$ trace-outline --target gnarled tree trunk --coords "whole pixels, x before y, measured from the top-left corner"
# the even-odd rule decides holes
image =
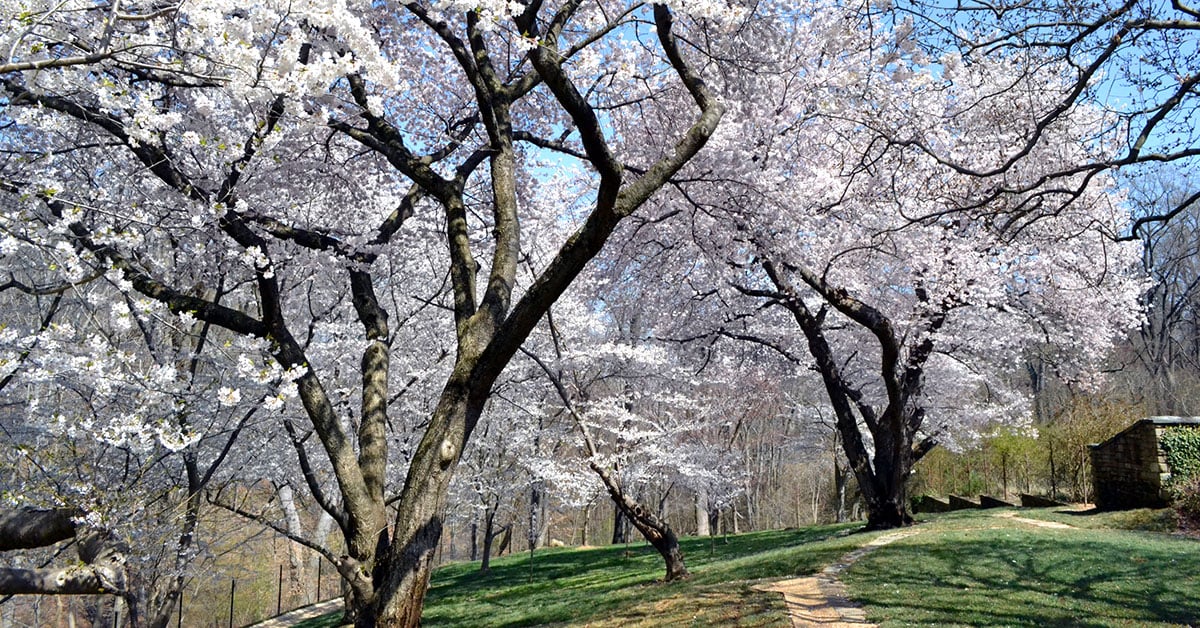
[[[482,410],[482,402],[468,404],[465,382],[452,376],[424,436],[414,454],[399,504],[392,536],[394,540],[386,557],[380,580],[376,584],[376,601],[371,613],[364,613],[355,624],[358,628],[372,628],[376,626],[418,626],[436,551],[444,523],[443,518],[450,481],[467,439]]]
[[[880,378],[886,391],[886,404],[879,410],[866,400],[863,391],[847,380],[825,334],[825,316],[823,310],[815,313],[775,263],[765,257],[761,264],[778,291],[772,294],[792,315],[803,333],[834,410],[838,437],[867,507],[869,529],[885,529],[909,525],[914,521],[908,511],[907,486],[914,464],[936,444],[928,438],[916,444],[915,439],[923,423],[924,411],[917,402],[923,387],[923,368],[933,349],[932,335],[945,322],[945,312],[933,313],[926,324],[930,336],[909,350],[906,360],[902,354],[902,340],[898,338],[890,320],[873,307],[849,295],[847,291],[827,284],[823,278],[803,268],[791,268],[823,301],[872,333],[881,346]],[[859,427],[861,419],[873,442],[873,453],[868,451],[866,437]]]
[[[664,560],[666,571],[664,580],[668,582],[688,577],[688,573],[676,534],[667,521],[656,516],[651,510],[628,496],[608,471],[596,463],[591,461],[590,466],[601,479],[614,503],[619,510],[660,554]]]
[[[79,557],[85,564],[59,568],[26,569],[12,568],[0,568],[0,595],[32,594],[47,595],[89,595],[104,594],[121,596],[129,603],[131,624],[136,627],[139,623],[136,598],[127,591],[126,565],[128,548],[110,531],[80,528],[75,519],[82,513],[74,509],[43,509],[22,508],[0,511],[0,551],[46,547],[74,537]]]

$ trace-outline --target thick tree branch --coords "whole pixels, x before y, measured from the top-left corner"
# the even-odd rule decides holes
[[[67,539],[74,538],[76,531],[74,519],[82,514],[78,509],[70,508],[48,509],[21,508],[10,510],[0,510],[0,551],[46,547]]]
[[[580,128],[588,158],[601,174],[596,205],[579,229],[572,234],[512,310],[485,352],[478,375],[485,381],[492,381],[549,308],[592,257],[600,251],[620,220],[634,212],[705,146],[723,115],[724,107],[710,95],[701,81],[692,75],[682,58],[678,58],[677,72],[696,94],[701,110],[698,118],[676,144],[674,152],[658,161],[641,177],[624,189],[618,190],[621,179],[621,166],[609,151],[593,111],[562,71],[560,58],[544,44],[533,55],[536,66],[561,104]],[[669,31],[660,26],[659,33],[664,46],[675,46]],[[662,15],[656,6],[656,17]]]
[[[810,353],[813,357],[835,413],[837,429],[843,443],[843,447],[859,481],[861,490],[869,500],[874,498],[876,475],[861,432],[850,404],[852,388],[844,382],[830,346],[824,332],[822,321],[814,316],[797,291],[781,274],[776,271],[775,266],[769,259],[764,259],[763,265],[777,290],[788,297],[781,302],[791,313],[806,338]]]
[[[47,510],[24,508],[0,511],[0,550],[27,549],[49,546],[64,540],[75,539],[77,551],[84,564],[58,569],[51,568],[33,569],[0,568],[0,595],[29,594],[113,594],[127,596],[125,567],[128,550],[111,532],[80,528],[77,519],[82,513],[75,509],[61,509]]]

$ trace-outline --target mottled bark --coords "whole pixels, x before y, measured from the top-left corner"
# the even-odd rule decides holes
[[[374,436],[384,428],[360,425],[359,437],[368,439],[370,447],[356,449],[350,435],[346,433],[318,376],[310,370],[297,380],[299,395],[331,464],[342,497],[341,507],[333,513],[341,529],[348,553],[334,564],[347,587],[346,602],[346,617],[351,620],[369,614],[375,595],[378,553],[387,544],[386,527],[381,478],[377,474],[386,457],[386,440]],[[388,360],[379,357],[378,342],[373,342],[365,349],[362,363],[364,386],[370,387],[387,378]],[[306,367],[308,362],[302,350],[284,327],[276,332],[281,341],[276,356],[287,367]],[[364,404],[375,404],[370,413],[362,416],[361,423],[386,421],[386,408],[369,392],[364,389]]]
[[[436,551],[444,523],[443,517],[449,484],[471,428],[478,419],[480,408],[469,406],[462,383],[453,379],[445,390],[424,437],[414,454],[399,503],[392,535],[394,541],[387,556],[387,568],[376,588],[378,596],[370,617],[360,617],[356,625],[362,628],[373,626],[417,626]]]

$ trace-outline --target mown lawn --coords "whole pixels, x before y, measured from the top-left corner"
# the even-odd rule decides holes
[[[1069,508],[1042,508],[1038,509],[1005,509],[1023,517],[1040,519],[1062,523],[1081,528],[1127,530],[1172,533],[1177,527],[1177,517],[1173,509],[1137,509],[1122,511],[1101,512],[1094,509],[1080,510]]]
[[[1167,525],[1165,510],[1116,514],[1083,514],[1044,509],[1017,511],[1018,516],[1064,522],[1080,529],[1048,529],[994,516],[999,511],[970,511],[937,516],[921,524],[921,533],[880,548],[860,560],[844,576],[852,598],[864,604],[869,618],[886,626],[1178,626],[1200,623],[1200,541],[1169,534],[1115,528],[1157,529]],[[422,621],[425,626],[693,626],[789,626],[781,596],[753,588],[762,582],[813,573],[878,534],[851,533],[856,527],[843,525],[756,533],[713,539],[684,539],[684,551],[693,577],[681,583],[662,584],[662,562],[649,546],[538,550],[531,569],[527,553],[494,560],[491,574],[479,574],[477,562],[449,565],[435,572]],[[335,626],[335,616],[303,624],[304,628]]]
[[[536,552],[531,571],[528,554],[507,557],[494,563],[491,574],[479,574],[477,564],[452,565],[438,571],[430,590],[422,622],[426,626],[518,626],[586,623],[593,626],[653,626],[673,623],[700,626],[789,626],[779,595],[755,590],[751,587],[762,580],[813,572],[861,542],[843,535],[854,526],[824,526],[799,530],[766,532],[711,539],[683,539],[683,550],[693,577],[683,582],[662,584],[663,564],[653,549],[643,544],[624,546],[579,550],[553,549]]]
[[[490,574],[480,574],[478,562],[449,565],[435,571],[422,618],[422,626],[460,626],[505,627],[544,625],[588,625],[598,627],[680,625],[699,626],[790,626],[780,594],[753,590],[754,584],[814,572],[875,535],[847,534],[860,525],[844,524],[712,538],[685,538],[681,542],[692,578],[664,585],[662,559],[645,543],[586,549],[557,548],[537,550],[531,570],[528,553],[512,555],[493,560]],[[303,623],[301,628],[324,628],[336,625],[337,615]]]
[[[866,607],[868,618],[885,626],[1193,626],[1200,618],[1200,541],[1162,533],[1113,529],[1104,526],[1156,528],[1163,523],[1160,511],[1093,514],[1047,510],[1017,512],[1019,516],[1057,521],[1080,527],[1066,530],[1040,528],[979,513],[938,517],[920,534],[898,542],[861,559],[843,576],[852,597]]]

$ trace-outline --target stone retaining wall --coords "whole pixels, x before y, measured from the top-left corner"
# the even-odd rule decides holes
[[[1166,487],[1171,474],[1164,453],[1159,445],[1160,435],[1168,428],[1181,425],[1200,428],[1200,419],[1193,417],[1152,417],[1143,419],[1101,444],[1089,445],[1096,505],[1101,510],[1114,510],[1147,507],[1164,507],[1170,503]]]

